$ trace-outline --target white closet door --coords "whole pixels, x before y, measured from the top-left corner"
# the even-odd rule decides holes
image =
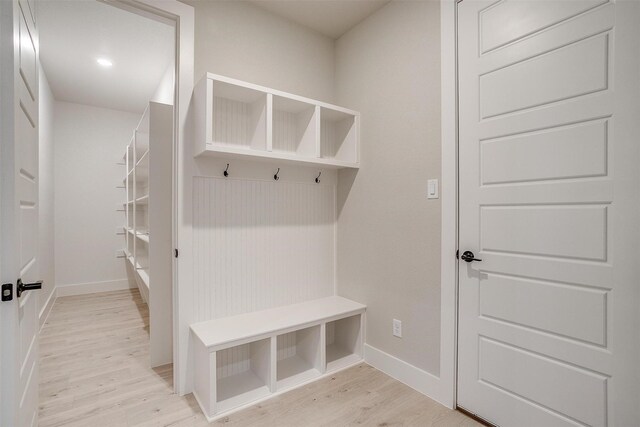
[[[500,426],[631,426],[640,423],[638,366],[639,354],[640,270],[638,260],[640,201],[640,89],[640,2],[591,0],[577,1],[462,1],[459,5],[459,87],[460,253],[471,250],[480,261],[459,261],[459,298],[458,405]]]

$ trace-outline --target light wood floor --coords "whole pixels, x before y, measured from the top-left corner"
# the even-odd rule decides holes
[[[170,365],[156,369],[148,368],[148,310],[137,290],[58,298],[40,335],[40,426],[202,426],[207,424],[192,395],[180,397],[172,393],[172,369]],[[449,410],[366,364],[362,364],[229,416],[214,423],[232,426],[343,426],[353,425],[376,426],[473,426],[480,425],[458,412]]]

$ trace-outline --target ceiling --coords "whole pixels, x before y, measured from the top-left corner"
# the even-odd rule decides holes
[[[251,0],[251,3],[263,9],[314,30],[335,40],[373,13],[391,1],[389,0],[300,0],[296,1],[288,0]]]
[[[174,40],[174,28],[94,0],[44,0],[37,2],[40,40],[40,59],[55,99],[65,101],[138,113],[142,113],[168,67],[173,62]],[[95,60],[102,57],[110,59],[114,65],[109,68],[100,67]]]

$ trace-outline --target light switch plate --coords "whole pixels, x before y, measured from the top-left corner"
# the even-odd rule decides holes
[[[439,186],[438,179],[431,179],[429,180],[428,181],[428,185],[427,198],[430,199],[438,199],[439,197],[439,193],[438,188]]]

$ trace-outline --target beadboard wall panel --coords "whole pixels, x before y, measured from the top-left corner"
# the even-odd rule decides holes
[[[280,306],[333,295],[335,276],[335,246],[336,198],[334,185],[280,181],[281,182],[211,177],[194,177],[193,213],[194,241],[194,315],[197,322]]]
[[[250,110],[248,104],[232,100],[219,97],[214,97],[214,102],[213,106],[214,116],[213,137],[215,141],[226,144],[235,145],[246,146],[250,145]]]

